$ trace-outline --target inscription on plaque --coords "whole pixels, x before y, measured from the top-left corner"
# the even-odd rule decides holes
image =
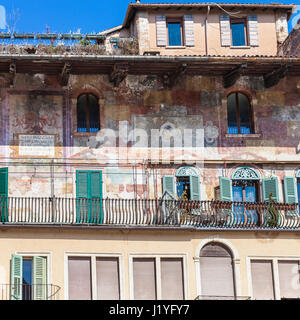
[[[19,137],[19,155],[28,156],[54,156],[55,154],[55,136],[53,135],[30,135],[20,134]]]

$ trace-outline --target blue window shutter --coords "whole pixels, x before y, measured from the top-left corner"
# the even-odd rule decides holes
[[[182,46],[181,28],[181,24],[179,23],[168,23],[168,30],[169,46]]]
[[[291,204],[297,203],[297,196],[296,181],[295,177],[286,177],[288,176],[284,177],[284,184],[285,202],[288,203],[293,203]]]
[[[236,202],[243,202],[243,188],[240,186],[234,186],[232,187],[233,193],[233,201]]]
[[[279,202],[279,197],[278,182],[278,178],[276,177],[272,177],[274,178],[266,178],[262,180],[263,199],[263,201],[269,202],[270,200],[270,195],[272,194],[273,199],[277,202]]]
[[[103,210],[102,203],[103,196],[102,189],[102,172],[100,171],[93,171],[89,172],[89,189],[90,193],[89,197],[91,202],[89,205],[90,215],[90,223],[102,223]]]
[[[220,177],[220,197],[222,201],[227,201],[231,202],[232,200],[232,183],[231,179],[223,177]]]
[[[84,171],[77,171],[76,183],[77,193],[77,198],[87,198],[89,197],[88,186],[88,172]]]
[[[164,176],[163,179],[163,194],[167,191],[172,195],[174,196],[175,194],[175,180],[173,176]]]
[[[256,194],[256,190],[255,186],[246,186],[245,189],[246,198],[246,202],[255,202],[257,201]]]
[[[191,200],[195,200],[199,201],[201,200],[200,189],[200,177],[198,176],[190,176],[190,194]]]
[[[8,218],[7,214],[8,210],[8,198],[7,200],[8,192],[8,168],[0,168],[0,211],[1,221],[3,222],[7,222]]]
[[[244,23],[237,23],[231,25],[232,39],[232,45],[235,46],[245,46],[246,44],[245,31],[245,27]]]
[[[23,280],[22,273],[23,275],[22,266],[23,262],[22,260],[22,256],[16,255],[12,255],[11,264],[11,300],[22,300],[22,284]]]

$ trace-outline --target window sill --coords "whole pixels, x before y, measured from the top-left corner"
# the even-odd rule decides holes
[[[251,46],[230,46],[230,49],[251,49]]]
[[[186,46],[167,46],[164,48],[169,49],[186,49]]]
[[[256,134],[252,133],[254,134],[225,134],[225,137],[228,138],[261,138],[262,134]]]

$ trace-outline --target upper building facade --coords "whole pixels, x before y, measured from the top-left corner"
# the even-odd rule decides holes
[[[277,52],[277,47],[288,37],[288,22],[296,6],[280,4],[224,4],[220,5],[215,3],[185,4],[151,4],[138,3],[129,5],[123,25],[116,32],[139,38],[139,54],[176,55],[174,56],[187,55],[206,56],[210,55],[233,56],[253,55],[275,56]]]

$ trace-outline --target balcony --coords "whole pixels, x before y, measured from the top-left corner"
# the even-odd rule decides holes
[[[225,301],[230,300],[240,300],[244,301],[247,300],[251,300],[251,298],[247,296],[212,296],[200,295],[194,300],[221,300]]]
[[[0,284],[0,300],[28,300],[26,301],[33,300],[59,300],[59,293],[61,288],[55,285],[41,284],[32,285],[26,284],[17,285],[5,284]]]
[[[156,200],[106,199],[46,198],[1,197],[0,202],[0,226],[19,225],[59,225],[86,226],[146,228],[176,228],[248,230],[300,230],[299,204],[252,203],[210,201],[198,201]]]

